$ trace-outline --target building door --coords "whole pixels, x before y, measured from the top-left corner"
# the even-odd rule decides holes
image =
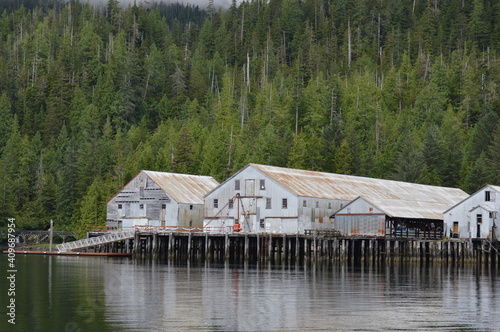
[[[458,238],[459,227],[459,223],[458,222],[454,222],[453,224],[452,237],[456,237]]]
[[[481,230],[482,218],[482,214],[477,214],[476,217],[477,233],[476,237],[479,238],[481,238]]]
[[[253,179],[246,179],[245,182],[245,196],[255,196],[255,180]]]
[[[166,210],[166,204],[162,204],[161,215],[161,227],[165,227]]]

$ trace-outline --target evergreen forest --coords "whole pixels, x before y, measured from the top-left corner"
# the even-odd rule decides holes
[[[82,234],[90,228],[105,225],[107,201],[142,169],[213,176],[221,182],[248,163],[255,163],[462,188],[470,194],[487,184],[500,184],[500,0],[257,0],[235,1],[227,8],[220,8],[211,0],[206,8],[185,4],[138,1],[129,5],[110,0],[95,6],[83,0],[1,0],[0,15],[0,227],[7,223],[7,218],[15,218],[19,229],[47,229],[52,218],[57,229],[76,229]]]

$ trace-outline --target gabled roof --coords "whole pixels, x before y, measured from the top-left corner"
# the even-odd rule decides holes
[[[131,182],[141,174],[145,174],[155,183],[173,200],[178,203],[197,204],[204,204],[204,195],[219,185],[219,183],[213,178],[209,176],[205,176],[182,174],[162,172],[144,170],[140,172],[109,200],[108,203],[122,191]]]
[[[248,165],[256,168],[297,196],[344,200],[352,200],[360,196],[373,201],[377,200],[381,205],[386,206],[402,204],[401,209],[416,209],[438,203],[441,207],[439,211],[442,215],[442,207],[446,208],[468,197],[467,193],[460,189],[456,188],[442,187],[379,179],[321,172],[285,168],[255,164]],[[438,208],[437,204],[432,210]]]
[[[373,198],[368,199],[363,197],[359,197],[354,201],[350,203],[335,213],[333,215],[343,214],[347,207],[358,200],[363,200],[371,204],[388,216],[394,218],[418,219],[437,220],[443,220],[443,208],[446,208],[450,204],[437,202],[423,202],[403,200],[399,199]]]
[[[203,198],[205,194],[215,188],[219,183],[213,178],[209,176],[205,176],[182,174],[161,172],[149,171],[144,170],[143,172],[177,203],[182,203],[203,204],[204,202]]]
[[[479,208],[484,209],[486,211],[491,212],[495,212],[495,209],[489,206],[485,205],[479,205],[474,207],[468,212],[471,212]]]
[[[474,193],[466,197],[462,200],[456,203],[443,212],[445,214],[454,208],[466,201],[470,198],[474,196],[485,189],[488,188],[492,189],[497,192],[500,193],[500,186],[491,185],[487,185],[482,188]]]

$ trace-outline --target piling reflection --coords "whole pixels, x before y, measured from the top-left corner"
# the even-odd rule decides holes
[[[368,329],[375,330],[399,329],[408,330],[433,330],[437,328],[456,329],[500,329],[500,321],[493,318],[499,305],[495,295],[498,276],[492,270],[418,264],[382,264],[366,266],[332,265],[301,266],[297,264],[280,266],[262,265],[196,264],[188,263],[182,266],[172,264],[127,262],[120,261],[107,266],[109,272],[121,270],[130,277],[131,282],[118,301],[110,300],[107,304],[108,314],[124,324],[119,327],[133,329],[141,326],[153,329],[169,328],[232,331],[279,331]]]
[[[20,260],[19,271],[34,271],[34,274],[19,273],[18,318],[18,330],[63,331],[194,331],[257,331],[406,330],[474,330],[489,331],[500,330],[500,319],[497,314],[500,302],[496,295],[499,279],[496,269],[485,267],[396,262],[377,264],[292,264],[272,265],[268,263],[235,265],[227,263],[188,263],[180,264],[150,260],[71,257],[31,257]],[[0,322],[0,330],[5,330],[4,322]],[[6,261],[2,258],[2,269]]]

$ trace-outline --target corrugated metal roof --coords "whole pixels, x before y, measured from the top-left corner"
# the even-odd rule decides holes
[[[177,203],[181,203],[204,204],[204,195],[220,184],[213,178],[208,176],[191,175],[172,173],[149,171],[142,171],[149,177]]]
[[[369,202],[389,216],[395,218],[424,219],[443,220],[443,212],[449,205],[449,203],[428,201],[424,202],[403,200],[399,199],[392,199],[374,198],[372,199],[365,199]]]
[[[500,186],[490,185],[486,186],[489,187],[498,192],[500,192]]]
[[[457,188],[442,187],[379,179],[338,174],[301,170],[254,164],[249,165],[256,168],[298,196],[343,200],[353,200],[360,196],[368,200],[382,210],[394,217],[434,219],[443,219],[443,211],[466,198],[468,194],[462,190]]]

